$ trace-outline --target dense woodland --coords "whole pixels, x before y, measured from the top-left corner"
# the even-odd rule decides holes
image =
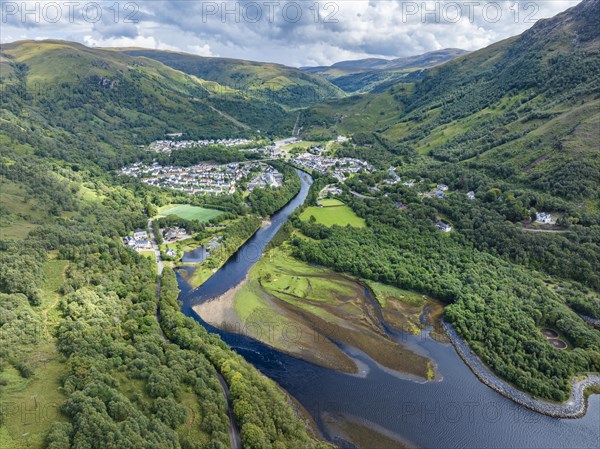
[[[65,399],[58,412],[63,417],[48,428],[45,446],[52,449],[77,447],[102,448],[229,448],[227,405],[216,374],[217,370],[224,376],[230,388],[245,448],[318,447],[316,442],[292,409],[283,393],[214,336],[179,314],[174,274],[168,270],[163,281],[160,317],[166,339],[157,321],[157,282],[155,262],[136,253],[122,244],[120,237],[146,224],[149,197],[135,196],[127,189],[113,183],[111,176],[91,177],[95,181],[82,183],[82,177],[90,178],[90,173],[73,172],[65,166],[51,166],[32,158],[3,152],[2,178],[23,185],[30,200],[50,214],[23,241],[1,240],[2,268],[0,272],[0,333],[2,357],[0,372],[13,366],[23,378],[35,378],[40,367],[31,354],[39,344],[51,341],[56,345],[63,368],[60,383]],[[42,322],[40,290],[45,281],[43,267],[50,257],[66,262],[57,310],[58,323],[48,326]],[[237,223],[239,234],[253,233],[261,220],[249,215]],[[93,185],[103,199],[81,197],[83,184]],[[48,197],[66,198],[55,205],[47,201]],[[10,400],[0,387],[1,401]],[[161,219],[171,223],[174,217]]]
[[[161,284],[161,298],[160,303],[161,325],[168,338],[184,350],[189,350],[206,357],[229,383],[235,418],[241,429],[241,436],[244,447],[260,449],[265,448],[282,449],[290,447],[315,448],[329,448],[327,444],[315,442],[307,432],[305,423],[296,417],[289,401],[277,385],[260,374],[240,356],[232,352],[218,336],[209,334],[192,319],[184,316],[179,310],[178,296],[179,292],[174,271],[165,271]]]
[[[581,279],[594,287],[598,252],[593,248],[597,243],[590,242],[590,253],[586,255],[586,245],[576,245],[565,237],[534,234],[521,238],[523,231],[503,233],[507,220],[484,202],[467,205],[463,194],[459,198],[440,201],[422,201],[413,191],[402,186],[393,194],[372,199],[357,199],[348,194],[343,198],[369,224],[366,229],[334,226],[330,228],[294,217],[293,224],[303,235],[292,238],[295,256],[302,260],[330,267],[356,276],[426,293],[447,303],[446,316],[479,355],[494,371],[520,388],[547,399],[561,401],[568,398],[572,375],[600,370],[600,335],[577,316],[570,306],[576,311],[598,317],[600,310],[598,301],[588,296],[589,290],[579,283],[562,284],[559,291],[546,282],[544,276],[524,267],[554,270],[563,278]],[[548,345],[538,329],[545,326],[557,329],[573,347],[572,351],[558,351]],[[463,221],[454,222],[458,229],[445,235],[433,226],[437,214],[449,214],[453,212]],[[567,263],[550,263],[563,239],[563,258],[571,258]],[[492,232],[495,226],[503,239],[488,245],[482,236],[489,236],[490,243],[494,238]],[[402,200],[409,208],[401,211],[394,200]],[[511,248],[519,249],[520,260],[516,260]],[[582,276],[575,266],[584,271],[589,278]],[[478,222],[484,229],[472,228]],[[371,176],[364,175],[363,182]]]

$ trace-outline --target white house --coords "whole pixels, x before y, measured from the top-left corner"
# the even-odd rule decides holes
[[[134,232],[134,239],[137,240],[144,240],[148,238],[148,235],[146,231],[144,230],[139,230],[139,229]]]
[[[475,198],[475,192],[471,191],[468,191],[466,195],[469,200],[474,200]]]
[[[152,248],[152,245],[150,241],[146,239],[141,239],[136,241],[136,248],[137,250],[150,249]]]
[[[435,225],[437,228],[446,233],[451,231],[453,227],[448,224],[441,221],[438,221]]]
[[[545,224],[554,224],[555,222],[551,214],[543,212],[540,212],[536,213],[536,221]]]
[[[136,246],[136,241],[133,237],[129,236],[125,237],[123,239],[124,244],[132,248],[135,248]]]

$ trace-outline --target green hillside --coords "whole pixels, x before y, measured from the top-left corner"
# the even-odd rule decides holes
[[[235,418],[244,448],[330,448],[315,437],[286,393],[213,334],[180,313],[176,275],[166,268],[159,283],[156,262],[123,245],[123,237],[142,227],[160,206],[182,205],[162,222],[195,230],[198,243],[224,227],[223,254],[232,254],[260,222],[295,196],[300,182],[289,164],[272,164],[285,176],[282,189],[256,189],[249,195],[200,196],[146,185],[140,179],[115,175],[113,170],[143,158],[145,144],[176,131],[188,138],[289,136],[298,116],[305,141],[324,142],[341,133],[352,138],[327,147],[335,155],[368,159],[376,170],[350,175],[343,184],[330,175],[316,176],[307,200],[279,233],[295,259],[445,301],[445,317],[493,372],[524,391],[555,402],[567,401],[573,378],[600,370],[600,333],[585,320],[600,318],[600,0],[586,0],[561,15],[537,23],[528,32],[423,72],[423,77],[395,83],[379,92],[349,96],[317,76],[278,65],[209,58],[160,51],[95,49],[64,41],[25,41],[0,45],[0,402],[38,411],[38,404],[55,406],[57,412],[31,422],[14,413],[0,418],[0,448],[97,447],[223,448],[229,445],[230,414]],[[161,155],[161,160],[188,165],[201,160],[234,160],[241,152],[216,146]],[[317,208],[318,193],[333,183],[339,188],[338,206]],[[567,348],[552,347],[541,331],[548,327],[559,334]],[[546,225],[533,220],[540,211],[551,213],[557,222]],[[214,209],[211,227],[191,219]],[[221,377],[230,389],[230,404],[222,392]],[[440,220],[452,229],[442,233]]]
[[[600,190],[600,155],[597,148],[598,134],[600,78],[599,1],[590,1],[550,19],[542,20],[520,36],[503,41],[430,70],[423,81],[409,84],[397,84],[378,95],[353,97],[352,101],[332,102],[312,108],[303,115],[304,134],[349,134],[361,132],[373,133],[389,142],[391,154],[410,150],[442,162],[461,162],[471,167],[483,169],[493,176],[551,191],[557,195],[569,198],[597,197]]]
[[[290,135],[295,119],[279,106],[178,71],[150,59],[133,57],[114,51],[89,48],[79,44],[61,41],[23,41],[0,46],[3,65],[11,69],[2,71],[0,86],[3,90],[1,120],[4,125],[0,134],[0,144],[20,145],[22,149],[75,162],[84,162],[90,159],[105,166],[115,167],[121,165],[133,154],[139,151],[136,147],[164,137],[166,133],[181,132],[184,138],[223,138],[261,134]]]
[[[182,53],[141,49],[129,49],[123,51],[130,55],[147,57],[159,61],[168,66],[203,79],[210,80],[257,97],[277,103],[288,108],[299,108],[322,102],[328,99],[340,97],[344,95],[341,90],[323,78],[302,71],[298,69],[277,64],[222,58],[203,57]]]

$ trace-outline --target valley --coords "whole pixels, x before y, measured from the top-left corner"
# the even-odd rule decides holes
[[[0,449],[101,449],[108,448],[223,449],[373,449],[373,445],[394,448],[596,448],[600,431],[600,198],[600,0],[587,0],[525,28],[521,34],[468,51],[441,46],[417,56],[384,58],[369,50],[336,53],[336,64],[307,55],[310,66],[295,67],[228,57],[191,55],[157,43],[152,50],[111,41],[106,48],[58,39],[32,39],[0,43]],[[283,33],[265,24],[264,39],[283,39]],[[224,47],[243,47],[223,35]]]

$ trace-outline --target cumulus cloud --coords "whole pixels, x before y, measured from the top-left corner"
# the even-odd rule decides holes
[[[2,0],[2,42],[25,38],[33,39],[42,36],[74,40],[96,46],[136,46],[183,51],[205,56],[212,55],[283,63],[290,65],[327,65],[341,60],[370,57],[401,57],[444,48],[478,49],[497,41],[523,32],[539,19],[552,16],[576,4],[580,0],[532,1],[501,0],[489,1],[467,0],[463,1],[351,0],[326,1],[248,0],[231,1],[171,0],[144,2],[81,2],[70,11],[66,2],[28,2],[39,6],[37,13],[31,5],[28,11],[23,11],[22,2],[9,2]],[[59,16],[50,4],[60,5]]]

